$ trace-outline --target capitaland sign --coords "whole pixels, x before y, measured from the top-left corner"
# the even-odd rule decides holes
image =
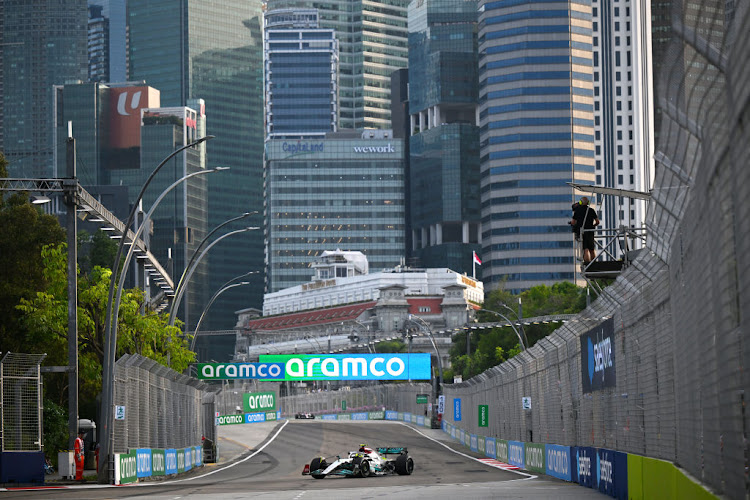
[[[285,363],[285,375],[282,380],[298,381],[317,380],[429,380],[431,376],[431,365],[430,354],[426,353],[408,354],[375,354],[283,355],[260,355],[261,363],[276,364]]]
[[[285,142],[282,143],[282,151],[291,156],[303,154],[322,153],[324,150],[325,142],[316,143],[307,141]]]
[[[355,153],[364,154],[362,153],[373,154],[396,153],[396,149],[392,146],[391,142],[386,145],[378,146],[353,146],[352,148]]]
[[[279,380],[284,380],[284,363],[267,363],[261,362],[259,363],[201,363],[197,364],[198,379],[205,380],[240,379]]]

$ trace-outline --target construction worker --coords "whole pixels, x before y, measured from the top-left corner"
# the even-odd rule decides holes
[[[83,480],[84,462],[84,442],[83,438],[84,434],[84,430],[79,429],[78,435],[74,443],[74,454],[76,469],[76,474],[75,479],[81,481]]]

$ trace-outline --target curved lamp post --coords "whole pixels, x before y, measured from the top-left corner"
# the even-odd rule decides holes
[[[149,211],[145,216],[134,237],[134,241],[139,238],[154,212],[164,197],[178,185],[184,181],[192,177],[229,169],[229,167],[218,167],[214,169],[198,171],[184,176],[176,181],[163,191],[155,201]],[[124,262],[123,269],[118,282],[117,291],[113,311],[113,315],[117,317],[119,310],[124,283],[127,275],[125,271],[128,267],[132,258],[135,249],[135,245],[131,245]],[[112,337],[116,342],[118,326],[118,323],[116,320],[111,326],[112,333]],[[112,345],[116,345],[115,341]]]
[[[227,290],[235,287],[242,286],[250,284],[247,280],[242,282],[236,283],[222,287],[212,296],[207,305],[200,316],[195,329],[193,338],[191,342],[190,349],[192,351],[194,350],[197,336],[200,326],[207,312],[213,303],[220,294]]]
[[[259,229],[259,227],[246,227],[238,230],[231,231],[219,237],[206,247],[193,262],[191,267],[186,269],[186,274],[181,287],[175,290],[175,296],[173,300],[169,321],[169,325],[173,327],[176,314],[188,283],[197,266],[210,249],[220,241],[225,238],[235,234]]]
[[[175,292],[181,290],[185,281],[189,270],[191,269],[203,246],[217,230],[232,222],[245,218],[251,215],[258,214],[258,210],[251,212],[246,212],[239,216],[230,219],[218,225],[205,236],[193,253],[189,262],[185,267],[178,283],[175,288]],[[174,325],[175,318],[177,313],[177,309],[175,306],[176,300],[173,300],[170,310],[169,319],[169,325]],[[238,278],[233,278],[231,281]]]
[[[505,316],[498,312],[486,309],[481,309],[481,308],[477,311],[482,311],[490,313],[498,316],[507,321],[509,325],[513,330],[516,334],[521,346],[522,351],[526,351],[526,346],[523,339],[511,320],[510,320]]]
[[[212,135],[208,135],[177,149],[163,159],[160,163],[152,172],[142,187],[138,195],[134,200],[133,207],[125,224],[125,233],[119,243],[111,275],[105,321],[105,342],[103,362],[103,384],[101,410],[102,426],[100,448],[100,452],[103,457],[103,464],[99,472],[99,482],[108,482],[110,445],[111,430],[114,416],[112,412],[114,376],[114,364],[115,348],[111,346],[114,342],[110,333],[112,318],[112,304],[115,292],[115,284],[125,241],[128,231],[133,222],[141,200],[147,187],[159,171],[171,159],[183,151],[215,137]]]

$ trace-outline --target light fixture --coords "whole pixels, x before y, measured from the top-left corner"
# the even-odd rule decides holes
[[[50,202],[51,200],[50,198],[44,195],[35,195],[31,197],[31,203],[37,205],[45,204]]]
[[[105,226],[100,228],[103,231],[107,231],[107,232],[111,231],[115,231],[116,229],[113,227],[109,226]]]

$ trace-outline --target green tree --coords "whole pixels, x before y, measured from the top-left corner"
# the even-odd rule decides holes
[[[560,282],[551,286],[541,285],[522,292],[519,296],[502,289],[490,292],[486,297],[482,308],[500,313],[512,321],[516,320],[517,314],[508,310],[517,311],[519,297],[523,307],[523,318],[561,314],[574,314],[586,308],[586,289],[569,282]],[[465,380],[503,362],[521,352],[521,347],[515,331],[510,326],[488,330],[465,330],[455,336],[450,352],[453,373],[462,375]],[[525,334],[530,347],[561,325],[551,323],[540,325],[525,325],[522,330],[517,327],[521,335]],[[479,322],[497,322],[501,321],[497,316],[487,312],[478,311],[476,317]],[[466,335],[471,335],[470,355],[466,351]]]
[[[0,268],[0,346],[2,351],[25,352],[47,352],[46,348],[40,351],[29,351],[26,339],[29,333],[20,320],[22,314],[14,308],[22,298],[31,298],[36,292],[45,288],[41,251],[45,245],[62,243],[65,239],[65,233],[55,217],[45,214],[28,200],[28,193],[21,192],[8,195],[0,191],[0,254],[2,261]],[[7,177],[7,162],[0,152],[0,178]]]
[[[22,313],[22,322],[29,333],[27,340],[28,352],[48,352],[45,364],[67,365],[67,291],[66,244],[60,244],[55,246],[45,246],[42,251],[43,271],[47,287],[28,299],[22,298],[16,309]],[[82,415],[94,415],[96,398],[101,390],[101,378],[104,353],[104,331],[108,293],[111,271],[96,265],[88,275],[79,274],[78,285],[79,398],[79,403]],[[126,353],[137,353],[166,365],[167,352],[171,357],[171,366],[178,372],[184,371],[194,359],[194,353],[188,349],[190,339],[182,336],[179,327],[169,327],[167,315],[148,311],[144,315],[144,294],[139,288],[123,291],[118,327],[117,358]],[[64,393],[67,377],[50,377],[48,394],[56,394],[58,398],[54,402],[61,405],[65,402]]]

